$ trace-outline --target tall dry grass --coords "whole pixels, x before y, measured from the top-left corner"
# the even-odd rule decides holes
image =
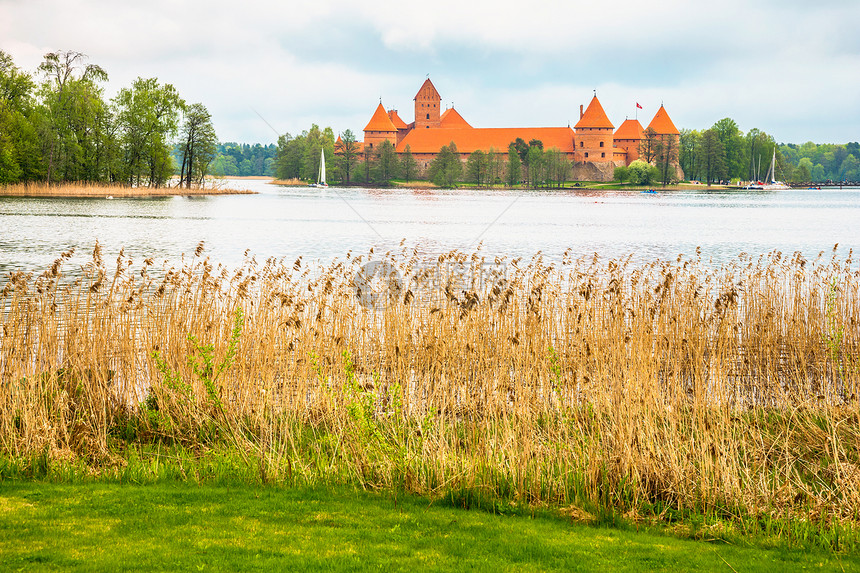
[[[154,188],[148,187],[133,187],[122,184],[115,184],[84,182],[52,184],[30,182],[10,185],[0,185],[0,197],[45,197],[78,198],[162,197],[180,195],[253,194],[257,192],[248,190],[232,189],[225,185],[214,185],[206,188],[194,187],[190,189],[172,186]]]
[[[97,247],[81,278],[64,278],[65,253],[42,275],[12,274],[0,295],[0,453],[13,458],[44,452],[51,458],[83,458],[95,467],[116,463],[116,443],[159,440],[197,446],[226,441],[260,466],[267,479],[295,482],[335,481],[470,498],[607,509],[665,517],[676,512],[703,512],[732,520],[785,518],[818,523],[860,523],[860,292],[856,262],[823,254],[813,260],[773,253],[714,268],[696,258],[636,265],[627,260],[569,259],[552,264],[537,253],[531,260],[497,260],[481,285],[453,277],[449,270],[491,262],[474,253],[450,252],[428,265],[412,251],[386,254],[407,280],[381,307],[369,310],[359,305],[352,280],[368,256],[336,261],[324,268],[293,262],[248,260],[240,269],[225,269],[198,255],[184,266],[158,268],[148,259],[137,265],[122,255],[108,266]],[[427,290],[426,278],[440,279],[436,289]]]

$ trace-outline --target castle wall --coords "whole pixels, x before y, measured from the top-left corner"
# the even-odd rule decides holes
[[[576,161],[573,165],[571,173],[571,181],[597,181],[608,182],[613,180],[614,176],[615,163],[611,161],[605,162]]]
[[[395,146],[397,142],[397,132],[369,131],[364,131],[364,144],[372,149],[376,149],[383,141],[388,140]]]
[[[626,163],[628,165],[637,159],[639,159],[639,146],[640,140],[628,139],[614,139],[614,145],[620,149],[623,149],[627,152]]]

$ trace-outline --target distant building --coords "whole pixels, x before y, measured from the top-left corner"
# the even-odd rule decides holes
[[[627,165],[640,157],[640,146],[648,136],[662,141],[668,137],[677,151],[680,134],[662,105],[648,127],[650,131],[644,130],[638,120],[625,120],[616,132],[595,93],[587,108],[580,107],[580,118],[574,127],[475,128],[470,125],[455,108],[441,109],[441,96],[431,81],[427,78],[414,98],[414,121],[408,125],[401,119],[396,109],[386,111],[381,101],[364,130],[364,141],[359,143],[362,149],[373,150],[384,141],[390,141],[400,155],[408,147],[422,170],[427,167],[442,147],[454,142],[464,162],[475,150],[507,155],[509,145],[520,137],[523,141],[540,140],[546,150],[556,148],[573,163],[573,180],[611,180],[615,166]],[[673,162],[678,170],[676,152]]]

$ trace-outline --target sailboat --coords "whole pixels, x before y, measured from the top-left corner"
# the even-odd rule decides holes
[[[318,178],[316,183],[310,183],[309,186],[314,187],[326,188],[329,186],[326,182],[326,175],[325,162],[324,149],[321,149],[321,155],[319,167]]]
[[[763,190],[786,190],[791,188],[788,185],[775,179],[775,149],[774,147],[772,162],[770,166],[764,182],[758,181],[749,183],[744,189]]]

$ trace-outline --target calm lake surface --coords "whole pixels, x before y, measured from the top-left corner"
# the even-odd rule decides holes
[[[279,187],[260,180],[231,181],[230,186],[254,189],[261,194],[147,199],[56,199],[0,198],[0,272],[45,270],[64,249],[77,248],[68,272],[88,260],[96,239],[103,246],[105,259],[110,263],[122,246],[138,265],[146,257],[173,262],[192,255],[199,241],[205,241],[205,252],[214,261],[233,267],[240,264],[247,249],[261,262],[270,257],[326,262],[353,253],[399,251],[400,243],[430,255],[457,249],[471,252],[482,242],[481,250],[492,255],[530,256],[540,250],[549,258],[559,258],[568,247],[577,255],[589,256],[596,252],[610,258],[634,254],[637,260],[673,259],[680,254],[691,255],[701,246],[703,258],[720,264],[737,258],[740,253],[760,254],[778,250],[789,255],[798,250],[810,258],[839,244],[840,257],[860,246],[860,189],[753,192],[666,191],[655,194],[613,191],[526,191],[318,189]]]

